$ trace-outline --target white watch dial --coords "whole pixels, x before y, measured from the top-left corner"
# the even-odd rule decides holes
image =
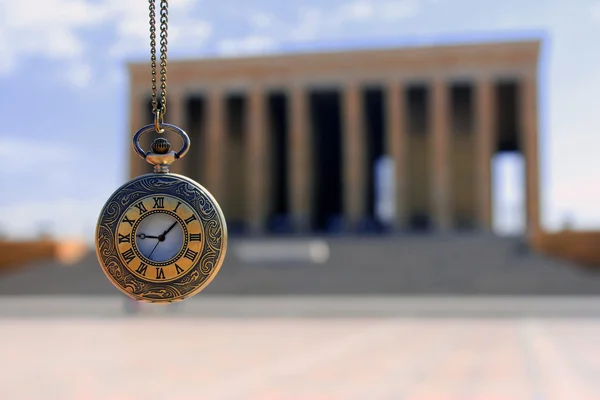
[[[171,216],[165,213],[155,213],[146,217],[140,222],[136,232],[136,244],[141,254],[150,260],[157,262],[164,262],[169,260],[179,253],[184,243],[183,230],[179,222]]]

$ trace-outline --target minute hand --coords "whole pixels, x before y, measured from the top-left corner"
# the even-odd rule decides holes
[[[175,221],[163,234],[163,236],[166,236],[174,227],[177,223],[177,221]]]

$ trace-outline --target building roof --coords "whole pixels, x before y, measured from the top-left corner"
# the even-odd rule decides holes
[[[287,82],[291,79],[322,76],[330,78],[355,74],[364,75],[365,71],[378,76],[393,75],[393,76],[412,75],[451,74],[468,75],[478,71],[498,71],[502,73],[536,71],[542,42],[540,38],[521,40],[432,44],[425,46],[380,46],[330,49],[312,48],[308,51],[285,52],[241,57],[221,57],[169,60],[169,84],[171,88],[193,85],[195,80],[201,80],[205,84],[251,78],[260,80],[265,79]],[[128,64],[132,86],[147,89],[148,71],[148,61]]]

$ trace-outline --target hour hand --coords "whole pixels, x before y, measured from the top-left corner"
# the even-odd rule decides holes
[[[157,236],[146,235],[142,233],[142,234],[135,235],[141,239],[151,238],[152,239],[159,239],[159,237]]]

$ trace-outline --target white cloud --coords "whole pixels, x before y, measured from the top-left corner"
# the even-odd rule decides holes
[[[297,23],[291,30],[291,39],[296,40],[310,40],[316,38],[325,23],[325,15],[320,9],[314,8],[300,10]]]
[[[253,35],[237,39],[224,39],[219,42],[218,47],[219,52],[223,55],[232,56],[261,53],[275,48],[277,42],[273,37]]]
[[[54,140],[50,137],[43,139],[28,138],[16,133],[9,135],[0,133],[0,158],[3,162],[3,176],[0,180],[2,189],[7,195],[3,197],[3,203],[0,209],[0,234],[20,238],[34,236],[44,231],[58,237],[79,237],[88,241],[93,240],[93,231],[98,214],[114,188],[104,182],[94,183],[93,194],[82,199],[80,195],[68,195],[74,192],[74,185],[81,180],[81,169],[86,167],[80,162],[84,155],[83,150],[75,146]],[[28,187],[32,182],[36,187]]]
[[[0,26],[0,51],[3,56],[0,62],[0,76],[7,76],[16,70],[24,59],[34,56],[41,56],[51,60],[65,62],[69,71],[65,76],[66,82],[79,87],[85,87],[91,78],[91,71],[88,65],[91,57],[88,53],[105,50],[88,48],[85,31],[101,29],[108,34],[112,28],[116,34],[114,41],[110,46],[109,55],[116,58],[138,54],[149,53],[149,33],[148,2],[128,0],[100,0],[96,1],[82,0],[0,0],[3,22]],[[181,49],[199,49],[211,33],[211,27],[207,22],[191,17],[191,9],[197,2],[193,0],[180,0],[169,5],[169,13],[169,32],[169,48],[172,52]],[[160,11],[156,9],[156,22],[158,28]]]
[[[419,2],[415,0],[372,1],[364,0],[356,0],[342,5],[333,13],[327,19],[328,22],[338,26],[344,26],[351,23],[358,22],[390,22],[415,17],[419,10]]]
[[[348,30],[356,28],[355,24],[361,23],[376,24],[390,24],[402,20],[414,17],[418,14],[420,7],[420,0],[355,0],[327,10],[322,8],[314,7],[299,9],[298,19],[291,29],[291,40],[310,40],[320,37],[344,33]]]
[[[349,36],[359,32],[369,35],[372,30],[366,33],[365,29],[372,27],[379,28],[383,25],[387,28],[395,29],[398,21],[415,17],[420,10],[420,5],[423,0],[354,0],[334,7],[328,6],[301,6],[297,8],[295,18],[289,19],[279,18],[269,13],[262,11],[256,11],[244,13],[237,10],[230,13],[236,17],[249,21],[253,31],[238,38],[228,38],[220,41],[218,49],[221,54],[232,55],[255,53],[276,48],[279,43],[308,41],[317,39],[326,39],[334,37]]]
[[[200,21],[187,18],[180,21],[175,25],[169,28],[169,48],[171,51],[175,50],[178,54],[197,53],[204,46],[213,33],[213,29],[211,24],[205,21]]]
[[[373,17],[375,12],[375,3],[361,0],[342,5],[338,11],[339,19],[343,21],[348,21],[369,19]]]
[[[60,238],[77,237],[91,243],[93,241],[94,229],[99,214],[107,198],[91,198],[79,200],[67,197],[49,201],[21,201],[3,206],[0,215],[0,233],[15,238],[23,238],[35,236],[41,233],[49,233]]]
[[[419,10],[419,3],[415,0],[406,0],[402,1],[390,1],[382,2],[377,12],[382,20],[387,21],[395,21],[410,18],[416,16]]]
[[[150,53],[148,2],[125,2],[123,6],[119,0],[106,0],[109,4],[108,8],[114,10],[111,19],[117,33],[117,39],[111,46],[109,51],[111,56],[119,58],[136,54]],[[193,17],[191,11],[194,1],[190,0],[183,0],[169,3],[168,36],[168,48],[170,52],[176,51],[199,50],[212,33],[212,25],[206,21]],[[160,38],[159,34],[160,20],[158,6],[156,12],[156,31],[157,52]]]
[[[66,72],[66,78],[74,87],[79,88],[84,88],[88,86],[91,80],[92,76],[92,70],[90,65],[86,63],[79,63],[77,64],[72,64]]]
[[[16,237],[29,237],[49,228],[57,236],[89,236],[94,233],[92,228],[103,203],[110,195],[105,188],[95,185],[94,190],[98,193],[97,197],[82,200],[69,197],[67,193],[80,178],[81,170],[73,168],[83,156],[82,150],[67,143],[55,141],[50,137],[43,139],[28,138],[16,133],[9,134],[0,134],[0,157],[3,163],[3,177],[0,181],[5,195],[0,214],[0,233]],[[36,187],[28,187],[33,182]],[[29,195],[16,195],[23,192]],[[44,196],[38,196],[41,191]]]
[[[65,82],[75,87],[84,88],[93,80],[106,81],[101,77],[94,77],[93,73],[111,74],[109,68],[117,68],[118,62],[112,66],[91,70],[92,54],[101,51],[107,52],[109,58],[119,62],[126,58],[149,56],[149,34],[148,3],[134,0],[0,0],[0,8],[3,12],[3,23],[0,27],[0,52],[4,55],[0,61],[0,76],[7,76],[17,69],[24,59],[41,56],[48,59],[63,62],[67,66],[62,69]],[[300,9],[296,20],[286,22],[271,13],[260,11],[250,12],[244,16],[251,26],[251,31],[238,38],[224,38],[216,45],[219,51],[226,55],[258,53],[275,48],[279,41],[307,40],[335,35],[352,28],[356,23],[392,23],[416,15],[419,9],[419,0],[354,0],[336,7]],[[213,28],[210,23],[195,15],[196,0],[180,0],[169,5],[169,55],[196,54],[213,34]],[[91,31],[103,32],[103,37],[115,37],[107,48],[90,48],[85,35]],[[160,12],[157,6],[156,22],[159,26]]]
[[[21,136],[18,132],[11,134],[0,134],[0,140],[3,144],[0,147],[0,159],[2,160],[4,173],[11,174],[26,174],[32,172],[38,172],[46,166],[54,164],[62,164],[66,162],[70,162],[79,158],[77,149],[66,143],[56,142],[50,139],[46,140],[32,139]]]
[[[35,26],[46,28],[57,24],[58,21],[65,25],[70,27],[85,26],[95,23],[103,19],[105,10],[100,3],[91,3],[84,0],[45,0],[42,2],[35,0],[24,0],[16,2],[9,0],[3,2],[3,8],[7,16],[11,16],[4,21],[9,25],[18,28],[30,29]]]
[[[0,77],[8,75],[15,69],[16,60],[14,55],[10,51],[10,47],[7,42],[6,37],[3,32],[0,26],[0,54],[4,54],[0,59]]]
[[[0,7],[4,16],[0,37],[0,46],[3,50],[3,55],[11,61],[5,63],[0,71],[6,74],[16,68],[20,58],[32,55],[40,55],[54,59],[71,59],[81,56],[84,51],[84,43],[77,33],[79,28],[95,25],[102,21],[106,13],[100,5],[80,0],[46,0],[42,2],[34,0],[22,0],[18,1],[0,0]]]
[[[592,6],[591,8],[591,12],[590,14],[593,20],[598,21],[600,21],[600,1],[596,1]]]
[[[251,26],[255,29],[263,29],[271,27],[274,24],[275,18],[274,16],[268,13],[262,12],[257,12],[250,15],[249,19]]]

